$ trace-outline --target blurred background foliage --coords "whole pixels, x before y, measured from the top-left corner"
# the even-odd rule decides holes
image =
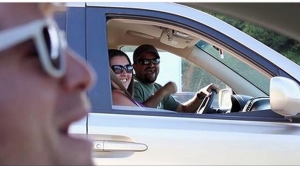
[[[268,46],[279,53],[280,53],[296,63],[296,64],[300,65],[300,46],[299,42],[281,35],[276,33],[272,31],[267,30],[258,26],[241,21],[230,18],[226,16],[214,13],[209,13],[212,15],[235,27],[240,30],[244,32]]]

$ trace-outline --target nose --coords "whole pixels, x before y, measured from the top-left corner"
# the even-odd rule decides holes
[[[65,90],[70,91],[85,91],[87,90],[95,83],[96,79],[95,73],[94,69],[85,62],[74,52],[70,49],[69,48],[66,52],[66,61],[67,67],[65,76],[62,79],[62,84]]]
[[[151,61],[150,60],[149,66],[152,67],[157,66]]]
[[[126,69],[123,69],[121,73],[121,75],[126,75],[127,71],[126,73]]]

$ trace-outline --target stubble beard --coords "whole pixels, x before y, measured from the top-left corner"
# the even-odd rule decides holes
[[[153,78],[153,75],[152,77],[148,77],[146,74],[144,77],[146,83],[154,83],[156,81],[157,77],[157,73],[155,73]]]

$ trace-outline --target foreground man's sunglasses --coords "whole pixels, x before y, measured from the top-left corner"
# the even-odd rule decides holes
[[[57,78],[62,77],[65,73],[66,69],[65,56],[64,51],[67,45],[66,41],[53,20],[49,19],[45,19],[43,20],[36,20],[26,24],[8,29],[0,32],[0,52],[28,40],[33,40],[34,43],[39,56],[39,59],[44,69],[49,75]]]

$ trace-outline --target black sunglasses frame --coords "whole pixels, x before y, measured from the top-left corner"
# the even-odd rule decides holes
[[[160,62],[160,58],[156,58],[152,59],[140,59],[134,62],[137,63],[138,63],[142,65],[150,65],[151,63],[155,65],[159,64]]]

